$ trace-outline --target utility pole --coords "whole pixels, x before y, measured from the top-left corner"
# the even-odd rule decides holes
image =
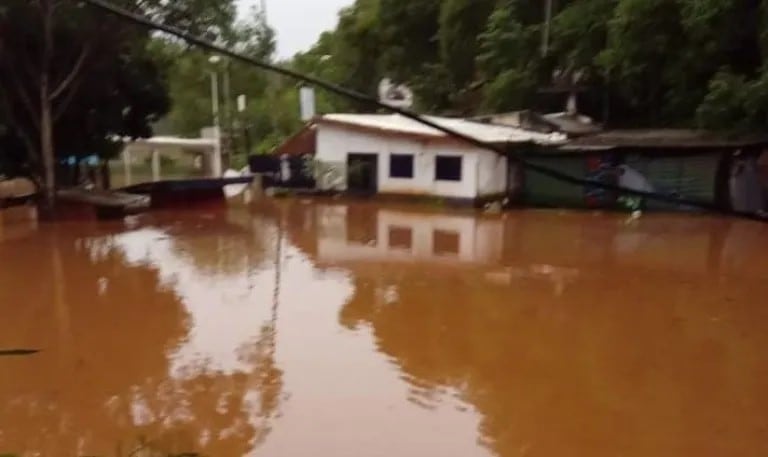
[[[551,31],[551,26],[553,11],[553,0],[545,0],[544,9],[545,7],[544,16],[544,21],[542,43],[542,57],[546,57],[548,55],[550,43]]]
[[[221,135],[221,126],[219,108],[219,90],[218,73],[216,69],[215,69],[210,72],[211,78],[212,114],[213,115],[214,133],[215,142],[214,149],[214,154],[212,168],[212,172],[215,178],[221,177],[222,173]],[[215,63],[219,61],[212,59],[211,63]]]
[[[234,152],[233,133],[233,114],[231,98],[231,60],[227,59],[224,66],[224,74],[223,91],[225,115],[226,137],[226,150],[224,155],[227,157],[227,165],[228,167]]]
[[[246,112],[248,100],[246,94],[240,94],[237,98],[237,115],[235,129],[239,131],[243,136],[244,154],[246,158],[251,154],[249,126]]]

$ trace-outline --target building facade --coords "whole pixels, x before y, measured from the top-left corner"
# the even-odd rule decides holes
[[[318,188],[322,190],[417,197],[426,196],[471,203],[479,203],[505,197],[515,184],[516,174],[511,172],[506,155],[460,142],[442,133],[396,115],[327,115],[316,121],[316,148],[314,155],[317,166],[316,175]],[[536,141],[548,142],[553,136],[504,126],[487,125],[460,119],[428,118],[435,122],[477,139],[497,145],[522,144]]]
[[[507,187],[507,159],[492,152],[464,146],[448,140],[430,140],[394,134],[385,134],[349,129],[342,126],[329,124],[318,126],[318,132],[316,160],[326,167],[338,172],[327,179],[318,179],[318,186],[324,190],[353,191],[395,195],[431,196],[468,201],[483,198],[490,198],[504,194]]]

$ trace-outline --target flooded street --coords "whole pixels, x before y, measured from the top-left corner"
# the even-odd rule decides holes
[[[701,216],[649,215],[629,222],[625,215],[582,212],[522,211],[496,216],[392,206],[286,201],[263,207],[236,207],[208,212],[153,213],[121,222],[41,224],[8,220],[0,233],[0,349],[36,349],[37,355],[0,356],[0,456],[114,456],[145,455],[258,456],[541,457],[752,456],[768,454],[768,225]]]

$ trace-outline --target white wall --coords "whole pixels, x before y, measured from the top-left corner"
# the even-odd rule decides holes
[[[478,195],[483,196],[496,195],[506,193],[507,189],[507,180],[508,166],[506,158],[490,152],[480,152],[478,155],[479,160],[478,173]]]
[[[366,153],[378,155],[378,188],[380,193],[389,193],[439,196],[453,198],[464,198],[471,199],[480,196],[504,192],[506,184],[506,159],[498,156],[494,153],[443,141],[423,141],[385,134],[367,133],[332,125],[319,124],[318,128],[316,157],[319,162],[345,168],[348,153]],[[435,160],[437,155],[462,156],[462,181],[435,181]],[[414,156],[414,175],[412,179],[390,178],[390,154],[410,154]],[[319,185],[323,190],[332,187],[320,180]],[[337,189],[344,190],[346,185],[342,182]]]
[[[494,219],[482,219],[471,216],[413,213],[389,210],[379,210],[376,217],[376,241],[370,240],[365,243],[349,241],[347,237],[347,206],[329,206],[321,209],[318,214],[321,230],[318,236],[318,255],[321,260],[328,262],[361,261],[413,262],[418,261],[440,263],[492,263],[499,260],[502,248],[503,232],[502,220]],[[458,238],[458,249],[456,253],[444,252],[436,252],[435,239],[437,231]],[[398,247],[390,245],[390,233],[392,229],[410,231],[411,237],[411,248]]]

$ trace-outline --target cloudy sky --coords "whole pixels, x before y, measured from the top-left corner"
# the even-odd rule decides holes
[[[269,22],[277,31],[278,57],[289,57],[299,51],[305,50],[314,44],[321,32],[334,28],[337,22],[337,14],[340,9],[351,4],[354,0],[267,0],[267,6]],[[237,0],[241,14],[246,14],[252,5],[258,4],[260,0]]]

